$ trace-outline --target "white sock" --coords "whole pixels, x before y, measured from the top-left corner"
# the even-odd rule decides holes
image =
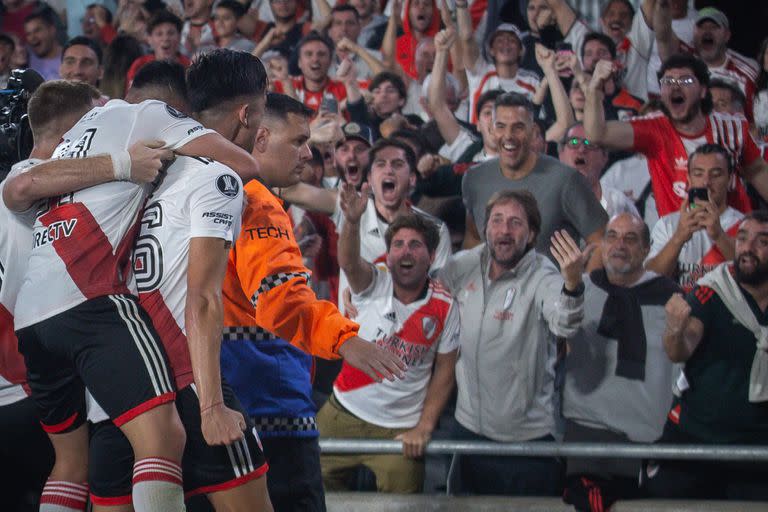
[[[88,497],[88,484],[78,484],[66,481],[48,480],[43,489],[40,500],[39,512],[81,512],[85,511]]]
[[[181,467],[176,463],[167,459],[155,457],[140,459],[134,465],[132,498],[135,512],[185,512]]]

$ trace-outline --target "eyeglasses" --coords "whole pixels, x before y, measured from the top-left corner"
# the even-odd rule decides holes
[[[598,149],[598,147],[592,143],[589,139],[576,137],[571,137],[566,139],[565,143],[566,147],[573,149],[578,149],[579,145],[583,145],[586,150]]]
[[[685,76],[680,78],[668,77],[662,77],[659,81],[660,85],[668,87],[675,86],[688,87],[694,85],[696,81],[695,77],[689,76]]]

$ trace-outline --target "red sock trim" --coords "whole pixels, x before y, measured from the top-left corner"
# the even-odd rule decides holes
[[[42,429],[47,433],[53,434],[60,433],[66,430],[74,424],[78,416],[78,412],[75,412],[74,414],[62,422],[57,424],[51,425],[47,425],[41,422]]]
[[[40,498],[40,503],[58,505],[80,511],[86,511],[88,492],[88,484],[78,484],[64,481],[48,480],[45,485]]]
[[[268,464],[265,462],[264,464],[252,472],[237,478],[221,483],[202,487],[189,491],[185,493],[185,499],[202,494],[208,494],[227,490],[241,486],[264,475],[268,470]]]
[[[90,495],[90,500],[94,505],[105,506],[109,506],[128,505],[132,504],[132,495],[109,497],[101,497],[94,495],[92,492]]]
[[[119,427],[143,413],[158,406],[175,400],[176,392],[169,392],[153,398],[125,412],[113,420],[115,426]]]
[[[176,484],[181,486],[183,481],[181,468],[178,463],[161,457],[141,459],[134,464],[133,475],[133,484],[148,481],[164,481]]]

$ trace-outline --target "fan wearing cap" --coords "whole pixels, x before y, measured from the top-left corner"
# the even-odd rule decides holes
[[[335,158],[336,168],[341,180],[354,185],[358,190],[367,177],[366,173],[369,162],[369,151],[373,144],[372,133],[369,127],[355,122],[351,122],[344,125],[342,129],[345,137],[336,147]]]
[[[523,55],[523,48],[521,32],[516,26],[510,23],[502,23],[492,33],[486,43],[486,52],[492,62],[486,61],[482,56],[471,27],[471,20],[466,3],[457,2],[457,21],[459,37],[463,45],[463,54],[469,86],[469,104],[470,120],[473,124],[477,122],[475,104],[484,92],[495,89],[501,89],[507,92],[515,92],[525,95],[528,99],[532,99],[539,85],[539,77],[533,72],[520,68]]]
[[[757,62],[727,47],[731,34],[729,21],[725,14],[716,8],[709,7],[699,10],[694,29],[693,48],[679,40],[670,27],[671,19],[669,12],[669,6],[659,3],[654,24],[657,43],[662,61],[676,52],[693,53],[707,65],[711,77],[723,79],[735,83],[745,95],[747,103],[745,112],[748,119],[752,122],[754,97],[756,92],[756,82],[759,70]]]

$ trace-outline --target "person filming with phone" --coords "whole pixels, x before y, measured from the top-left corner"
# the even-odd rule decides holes
[[[716,144],[702,144],[690,155],[688,161],[688,200],[684,201],[679,211],[663,216],[653,228],[651,249],[645,264],[646,268],[676,279],[686,292],[694,287],[698,279],[721,263],[733,259],[736,234],[745,214],[727,205],[727,194],[733,175],[732,158],[725,148]]]

